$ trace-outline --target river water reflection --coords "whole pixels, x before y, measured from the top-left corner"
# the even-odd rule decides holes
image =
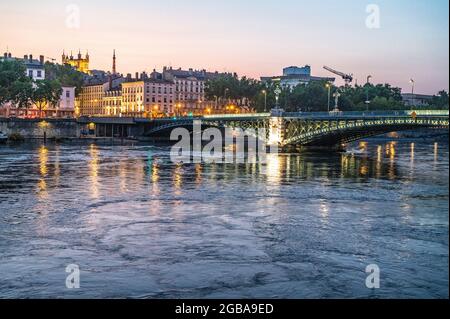
[[[227,298],[312,298],[401,297],[448,298],[448,190],[449,164],[448,141],[441,142],[368,140],[351,146],[355,153],[305,153],[293,155],[270,155],[266,164],[175,164],[169,161],[169,147],[145,145],[112,146],[63,144],[0,146],[0,297],[46,297]],[[376,263],[381,268],[381,289],[367,290],[365,266]],[[81,289],[69,290],[65,286],[67,264],[78,264],[81,270]]]

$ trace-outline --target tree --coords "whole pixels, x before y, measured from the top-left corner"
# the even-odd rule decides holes
[[[5,60],[0,62],[0,105],[7,102],[11,102],[14,104],[20,104],[20,106],[28,106],[31,95],[32,85],[32,80],[26,74],[26,69],[24,64],[14,60]]]
[[[59,81],[55,80],[41,80],[36,82],[35,87],[33,91],[32,98],[33,103],[38,107],[39,111],[39,115],[41,118],[43,106],[55,105],[59,102],[62,91],[61,85]]]
[[[81,90],[85,78],[85,74],[76,70],[72,66],[64,64],[64,65],[55,64],[55,63],[46,62],[44,68],[45,66],[46,78],[48,80],[56,80],[60,82],[61,86],[67,86],[76,87],[76,93],[77,97]]]
[[[205,91],[205,95],[207,99],[212,100],[218,99],[225,101],[228,99],[248,99],[252,107],[255,107],[258,102],[258,109],[261,105],[261,92],[263,87],[259,81],[245,77],[239,78],[237,74],[228,74],[219,76],[206,82]]]
[[[9,100],[19,108],[23,108],[25,109],[29,108],[32,103],[32,99],[34,88],[32,81],[16,81],[11,84],[10,89],[10,93],[11,95]]]
[[[449,107],[449,96],[447,91],[443,90],[439,92],[437,96],[436,95],[434,96],[433,97],[431,101],[430,106],[433,107],[440,109],[448,109]]]

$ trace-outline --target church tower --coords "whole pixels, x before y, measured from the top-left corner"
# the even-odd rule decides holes
[[[116,57],[115,50],[114,48],[113,55],[113,63],[112,70],[112,74],[116,74]]]
[[[81,53],[80,49],[75,59],[71,50],[70,56],[65,54],[65,51],[63,51],[62,58],[62,64],[67,64],[79,71],[86,74],[91,74],[90,70],[89,69],[89,55],[90,54],[86,53],[86,57],[84,59]]]

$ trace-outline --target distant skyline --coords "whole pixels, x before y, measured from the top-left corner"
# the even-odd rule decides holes
[[[449,88],[449,0],[422,1],[418,0],[349,0],[345,1],[333,0],[308,1],[294,0],[198,0],[194,1],[180,0],[151,1],[137,0],[131,2],[114,0],[93,2],[84,0],[60,1],[41,0],[37,1],[0,2],[0,46],[2,53],[8,48],[13,55],[20,57],[26,54],[41,55],[61,61],[62,52],[77,54],[79,48],[84,55],[88,49],[91,59],[90,68],[112,70],[112,50],[116,49],[118,73],[148,72],[167,66],[232,72],[258,79],[262,76],[280,75],[284,66],[311,64],[313,76],[333,76],[321,67],[326,65],[348,73],[353,73],[359,84],[365,83],[367,75],[372,75],[372,83],[389,83],[402,88],[404,93],[411,92],[410,77],[416,81],[416,93],[435,94],[440,90]],[[366,26],[366,5],[377,4],[380,10],[380,28],[371,29]],[[339,78],[336,84],[344,84]]]

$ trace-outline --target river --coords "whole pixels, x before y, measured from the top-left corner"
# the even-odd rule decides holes
[[[449,236],[449,141],[435,143],[426,141],[369,139],[352,145],[353,153],[311,153],[270,155],[266,164],[174,164],[169,160],[169,147],[148,145],[34,144],[0,145],[0,298],[124,298],[448,298]],[[80,289],[66,288],[66,267],[74,263],[80,268]],[[380,268],[380,289],[366,288],[366,267],[374,263]]]

